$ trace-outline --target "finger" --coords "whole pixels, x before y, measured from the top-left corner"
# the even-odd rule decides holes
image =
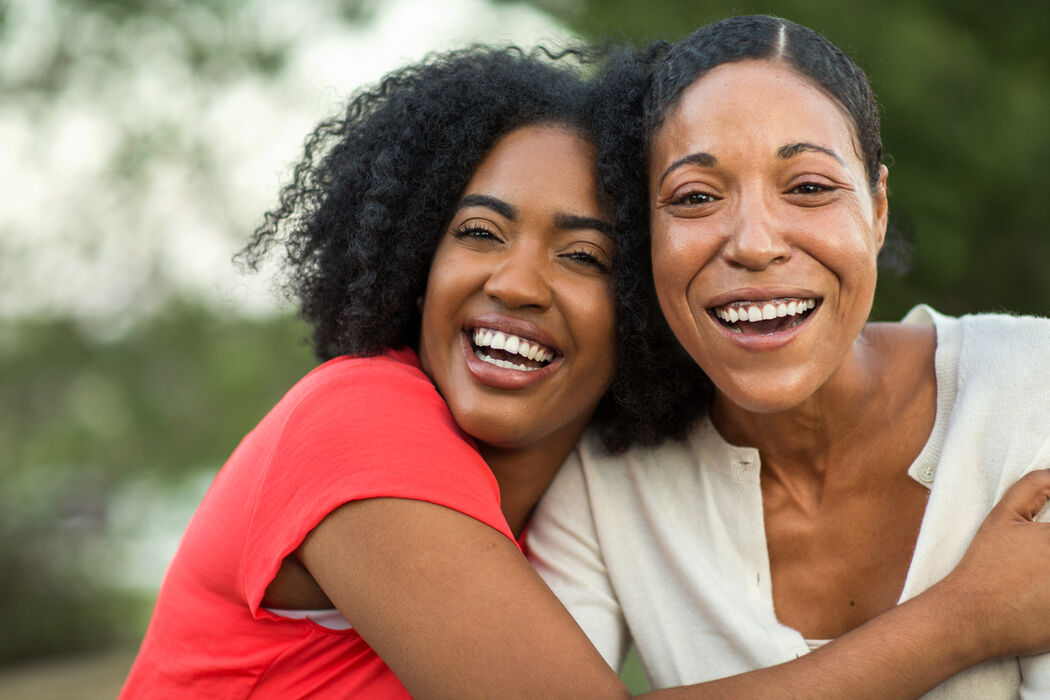
[[[1032,521],[1047,504],[1050,499],[1050,469],[1041,469],[1030,472],[1017,481],[1003,496],[995,510],[1004,509],[1011,517]]]

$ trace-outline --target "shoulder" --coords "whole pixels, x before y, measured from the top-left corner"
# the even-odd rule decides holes
[[[999,449],[1007,450],[1007,443],[1030,444],[1032,439],[1045,439],[1047,421],[1050,417],[1050,366],[1044,361],[1050,342],[1050,319],[1006,314],[974,314],[955,318],[939,314],[928,307],[921,307],[913,311],[908,318],[918,315],[935,326],[937,335],[936,362],[939,400],[950,406],[951,425],[999,444]],[[1028,462],[1012,452],[1011,460],[1020,464]]]
[[[439,426],[459,432],[443,400],[430,380],[422,371],[413,350],[387,350],[381,355],[371,357],[339,356],[314,369],[291,389],[274,410],[285,415],[288,424],[304,423],[303,429],[330,430],[334,421],[352,432],[358,432],[384,424],[403,427],[409,424]]]
[[[425,396],[437,395],[436,389],[423,372],[415,353],[409,349],[396,349],[374,356],[340,356],[328,361],[312,370],[297,383],[286,398],[301,400],[318,393],[345,390],[371,390],[381,395],[408,392]]]
[[[991,351],[1000,356],[1004,353],[1019,353],[1023,355],[1045,348],[1050,338],[1050,318],[1002,313],[988,313],[972,314],[955,317],[942,314],[926,305],[919,305],[912,309],[903,320],[903,325],[935,327],[939,346],[954,342],[969,352]]]
[[[1050,345],[1050,318],[1000,313],[984,313],[953,317],[941,314],[924,304],[914,308],[904,319],[904,324],[932,326],[936,329],[938,362],[942,356],[949,356],[958,362],[959,378],[976,379],[980,377],[1008,380],[1012,385],[1016,381],[1028,382],[1037,377],[1046,377],[1050,382],[1050,367],[1045,368],[1042,359]]]
[[[487,485],[492,476],[477,452],[473,440],[459,428],[438,391],[420,369],[412,351],[391,351],[375,357],[338,357],[316,368],[290,390],[246,441],[248,450],[237,456],[237,462],[250,461],[252,473],[284,491],[318,487],[323,491],[336,481],[351,479],[359,485],[368,473],[382,481],[401,479],[432,482],[453,472],[462,480],[467,473],[475,474]]]

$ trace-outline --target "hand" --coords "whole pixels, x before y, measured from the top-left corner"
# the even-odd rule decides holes
[[[1050,497],[1050,470],[1037,470],[1026,475],[1007,491],[983,522],[960,563],[940,584],[957,596],[951,614],[958,616],[964,633],[969,633],[983,658],[1040,653],[1050,649],[1050,523],[1033,522]]]

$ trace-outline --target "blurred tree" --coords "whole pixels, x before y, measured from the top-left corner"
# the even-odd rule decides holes
[[[921,3],[899,0],[876,3],[859,0],[820,4],[798,0],[714,0],[700,4],[683,0],[644,4],[629,0],[531,0],[589,39],[611,39],[640,43],[658,38],[679,39],[703,24],[736,14],[762,13],[782,16],[820,31],[854,58],[868,72],[884,108],[884,144],[890,169],[891,207],[901,227],[914,233],[914,265],[906,275],[886,274],[881,282],[874,315],[882,319],[898,318],[914,303],[926,302],[947,313],[1006,310],[1047,315],[1050,309],[1050,203],[1046,163],[1050,161],[1050,132],[1044,125],[1050,110],[1050,45],[1043,36],[1050,25],[1050,4],[1030,2],[1000,4],[991,13],[985,3],[931,0]]]
[[[136,639],[143,629],[143,603],[152,604],[152,591],[144,592],[146,599],[107,586],[115,572],[99,570],[114,563],[103,547],[108,531],[109,498],[117,484],[138,478],[177,482],[193,470],[215,471],[240,440],[293,383],[314,365],[303,324],[286,316],[257,321],[226,317],[200,307],[179,305],[141,324],[119,339],[101,339],[69,319],[0,322],[0,424],[0,484],[0,566],[5,573],[0,583],[0,663],[47,653],[95,647],[103,641]]]

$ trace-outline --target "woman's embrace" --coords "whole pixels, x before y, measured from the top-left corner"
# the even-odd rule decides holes
[[[535,505],[583,435],[618,471],[618,452],[682,438],[707,410],[708,380],[668,334],[654,302],[647,230],[633,219],[645,194],[618,187],[619,173],[645,179],[633,153],[610,150],[611,137],[643,116],[612,96],[635,83],[591,76],[599,53],[477,48],[435,56],[392,74],[314,132],[292,182],[246,249],[250,259],[278,251],[322,363],[290,389],[229,456],[192,519],[160,591],[152,621],[121,697],[624,698],[627,689],[523,555],[522,545]],[[865,399],[909,410],[891,435],[876,421],[857,425],[850,444],[887,474],[920,442],[932,389],[933,330],[909,327],[853,342],[867,315],[885,212],[884,168],[870,184],[853,144],[854,125],[833,99],[783,67],[739,63],[691,87],[659,120],[651,174],[656,292],[676,334],[719,387],[713,417],[737,442],[768,437],[791,459],[812,456],[804,449],[827,434],[817,422],[778,421],[763,433],[761,418],[781,419],[829,387],[836,412],[853,408],[847,391],[865,377],[860,360],[887,345],[917,360],[891,375],[909,387],[865,387]],[[777,604],[809,633],[839,639],[794,661],[703,684],[654,692],[660,697],[899,697],[918,694],[967,666],[999,655],[1050,649],[1050,531],[1030,520],[1050,495],[1050,473],[1042,470],[1005,494],[959,565],[938,570],[939,583],[902,606],[892,607],[926,493],[919,484],[890,500],[905,476],[871,495],[844,481],[863,507],[782,542],[772,580]],[[693,538],[703,517],[717,517],[724,503],[698,501],[684,488],[663,493],[656,503],[622,502],[625,524],[649,506],[660,527]],[[845,579],[815,542],[845,524],[868,537],[842,556],[853,565],[877,548],[880,560]],[[669,653],[696,668],[719,663],[740,646],[712,629],[709,646],[698,650],[683,642]],[[794,513],[795,465],[784,461],[772,491],[778,523],[809,526]],[[751,579],[723,584],[723,570],[696,568],[696,559],[682,565],[706,590],[729,586],[754,599]],[[810,592],[831,596],[859,581],[851,606],[833,608]],[[761,537],[761,509],[726,537]],[[663,576],[658,565],[638,559],[641,581]],[[795,113],[776,87],[786,81],[801,100]],[[647,535],[640,529],[620,532],[625,550]],[[653,467],[654,485],[680,468],[670,463]],[[592,524],[563,535],[579,544],[594,534]],[[755,347],[774,359],[775,372],[751,360]],[[787,555],[796,543],[813,556],[799,563]],[[960,556],[987,508],[960,537]],[[598,572],[584,562],[567,566],[582,576]],[[766,226],[791,218],[788,234]],[[658,590],[654,607],[675,600]],[[856,609],[844,623],[831,613]],[[716,170],[729,187],[713,187]]]

